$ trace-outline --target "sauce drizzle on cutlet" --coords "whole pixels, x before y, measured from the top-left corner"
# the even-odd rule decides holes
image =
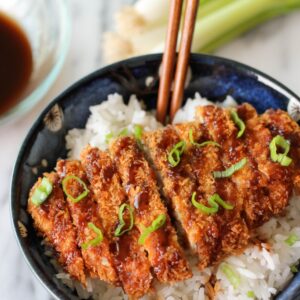
[[[246,126],[243,136],[237,139],[237,128],[230,116],[230,110],[212,106],[198,107],[196,115],[196,121],[169,126],[152,132],[144,132],[142,139],[143,147],[131,136],[119,137],[112,142],[108,151],[87,146],[81,154],[81,161],[60,161],[57,165],[57,173],[53,172],[45,175],[53,184],[53,193],[39,206],[33,206],[29,195],[28,210],[33,218],[35,228],[57,252],[59,261],[68,273],[74,278],[85,284],[86,271],[93,276],[122,287],[130,297],[139,298],[151,291],[154,277],[161,282],[174,282],[184,280],[192,276],[182,248],[178,241],[178,232],[191,250],[198,255],[200,269],[219,263],[227,256],[243,251],[248,245],[250,235],[254,229],[274,216],[282,215],[294,188],[300,192],[300,126],[292,120],[286,112],[269,110],[260,117],[252,106],[244,104],[237,107],[237,113]],[[62,191],[61,180],[71,174],[77,176],[86,183],[90,192],[86,197],[77,203],[73,203]],[[277,135],[281,135],[291,143],[289,155],[293,162],[287,167],[274,162],[270,158],[269,143]],[[191,203],[191,197],[195,191],[197,202],[209,206],[208,198],[216,193],[225,201],[233,205],[233,209],[219,208],[215,214],[205,214]],[[124,204],[130,205],[134,212],[134,227],[120,236],[115,236],[115,230],[122,221],[119,217],[119,209]],[[103,231],[103,243],[84,251],[80,247],[81,243],[95,238],[95,233],[87,229],[89,221]],[[168,161],[168,153],[180,141],[185,141],[187,146],[177,166],[173,168]],[[225,170],[243,158],[247,158],[247,164],[229,177],[215,179],[212,172]],[[151,225],[160,215],[166,215],[166,221],[162,226],[151,232],[144,242],[139,244],[139,240],[145,229]],[[75,197],[82,193],[84,187],[72,179],[67,185],[68,193]],[[190,142],[189,135],[192,128],[194,142],[199,144],[209,140],[217,142],[221,147],[211,145],[200,147]],[[126,227],[130,222],[130,213],[124,209],[122,216]],[[161,180],[163,197],[160,194],[157,177]],[[42,179],[40,178],[32,189],[30,196]],[[175,222],[178,231],[173,226]]]

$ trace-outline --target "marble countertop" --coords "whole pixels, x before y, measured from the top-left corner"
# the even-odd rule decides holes
[[[105,1],[93,0],[86,1],[78,0],[72,0],[71,11],[73,18],[73,32],[69,54],[58,79],[47,95],[42,103],[29,113],[17,121],[0,127],[0,138],[1,142],[0,153],[0,255],[0,300],[15,299],[30,300],[53,299],[34,276],[25,262],[18,247],[12,230],[9,212],[9,189],[13,165],[22,142],[28,130],[43,107],[58,94],[68,86],[81,77],[102,66],[101,55],[101,42],[102,32],[110,28],[113,12],[121,5],[132,2],[132,0]],[[217,55],[227,57],[245,63],[263,71],[280,81],[300,96],[300,60],[299,56],[300,48],[299,30],[300,26],[300,11],[267,23],[217,51]]]

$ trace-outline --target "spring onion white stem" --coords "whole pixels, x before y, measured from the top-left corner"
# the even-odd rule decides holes
[[[276,16],[290,12],[300,8],[300,0],[205,0],[201,1],[201,8],[198,12],[192,48],[192,52],[211,52],[225,43],[265,21]],[[123,10],[118,13],[116,31],[106,36],[103,43],[104,59],[108,62],[121,59],[126,57],[150,53],[162,52],[164,48],[164,44],[167,26],[167,21],[169,10],[169,0],[138,0],[135,5]]]

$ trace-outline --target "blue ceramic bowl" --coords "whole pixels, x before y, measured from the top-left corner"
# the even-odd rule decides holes
[[[53,169],[57,159],[66,157],[65,136],[68,130],[74,128],[83,128],[89,115],[89,107],[101,103],[109,94],[117,92],[123,95],[126,102],[131,94],[136,94],[138,98],[143,99],[149,109],[155,108],[156,104],[158,84],[158,71],[161,60],[161,55],[148,55],[119,62],[101,69],[82,79],[69,88],[52,102],[48,106],[40,115],[31,128],[22,146],[15,166],[11,189],[11,213],[14,228],[18,242],[26,260],[35,274],[52,295],[58,299],[79,299],[76,295],[55,277],[55,271],[48,258],[44,255],[42,245],[33,228],[31,219],[26,211],[27,197],[30,188],[42,173]],[[185,91],[185,97],[191,97],[197,92],[213,101],[221,101],[230,93],[239,103],[249,102],[261,113],[269,108],[279,108],[287,111],[298,121],[300,117],[300,99],[280,83],[260,72],[242,64],[222,58],[204,55],[191,55],[190,62],[192,76],[191,81]],[[300,274],[296,274],[291,284],[276,298],[282,300],[295,299],[300,297]],[[150,76],[154,78],[150,86],[146,86],[145,81]]]

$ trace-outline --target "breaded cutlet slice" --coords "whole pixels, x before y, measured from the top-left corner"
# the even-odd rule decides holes
[[[139,232],[135,225],[132,230],[126,232],[119,237],[115,237],[115,231],[119,223],[119,219],[118,215],[120,206],[128,200],[120,180],[117,170],[108,153],[94,147],[88,146],[81,152],[81,161],[91,185],[90,186],[95,196],[98,206],[98,212],[103,224],[103,227],[111,242],[111,249],[114,255],[115,263],[120,280],[127,295],[137,298],[141,297],[147,293],[151,289],[152,275],[150,269],[150,264],[146,255],[142,247],[138,244]],[[123,216],[128,227],[129,222],[128,213]]]
[[[268,207],[264,212],[264,221],[267,221],[271,217],[280,215],[288,204],[289,199],[291,195],[293,186],[291,168],[282,166],[278,163],[272,161],[270,155],[270,144],[273,138],[271,131],[267,128],[263,117],[259,116],[253,107],[248,104],[238,105],[237,112],[243,120],[246,126],[244,140],[247,145],[248,152],[255,162],[260,175],[257,180],[257,185],[260,185],[264,187],[265,196],[269,198]],[[255,216],[256,212],[254,209],[253,213]],[[263,199],[261,204],[263,205]]]
[[[246,163],[243,167],[228,178],[220,178],[216,179],[220,191],[225,190],[227,195],[223,195],[225,199],[233,198],[237,198],[237,208],[242,214],[251,228],[258,226],[270,218],[270,199],[265,193],[265,186],[259,183],[261,176],[254,158],[249,152],[247,148],[247,136],[245,132],[241,137],[237,137],[239,129],[232,119],[231,112],[229,109],[225,109],[215,106],[199,107],[196,111],[196,120],[200,121],[207,129],[214,140],[220,144],[219,153],[223,166],[217,171],[225,170],[243,159],[247,159]]]
[[[191,200],[193,192],[197,190],[197,182],[192,172],[192,168],[184,153],[181,157],[180,163],[173,168],[168,161],[168,155],[172,148],[181,141],[174,127],[170,126],[163,129],[151,132],[144,132],[142,140],[152,161],[156,171],[158,173],[162,183],[162,189],[165,196],[177,222],[181,232],[192,250],[199,255],[199,267],[204,268],[211,263],[211,253],[218,242],[220,235],[219,225],[215,221],[210,215],[204,215],[193,206]],[[205,227],[209,221],[209,228]]]
[[[114,264],[114,260],[109,248],[109,241],[106,236],[100,219],[98,215],[98,209],[97,204],[94,200],[94,195],[90,188],[84,169],[79,161],[67,160],[59,160],[56,166],[57,172],[63,181],[66,177],[65,190],[68,193],[67,198],[68,207],[72,218],[73,224],[77,231],[77,239],[78,245],[81,249],[82,254],[86,268],[90,273],[91,277],[97,278],[113,284],[118,284],[119,279]],[[95,245],[92,245],[84,249],[83,245],[95,239],[98,235],[93,228],[89,227],[90,223],[102,232],[103,240]],[[89,191],[87,195],[78,202],[74,203],[70,196],[76,198],[84,192],[84,188],[82,183],[77,179],[79,179],[85,184]]]
[[[200,263],[202,268],[207,265],[218,263],[223,258],[234,253],[240,253],[248,244],[249,237],[250,237],[248,228],[245,222],[241,216],[241,212],[243,207],[243,198],[240,193],[236,191],[235,183],[229,178],[214,179],[213,172],[217,170],[224,170],[223,155],[224,149],[215,144],[201,144],[209,141],[214,142],[213,138],[210,134],[208,128],[197,122],[179,124],[174,126],[181,140],[186,142],[187,147],[182,162],[183,166],[189,166],[196,182],[196,189],[197,201],[209,207],[208,201],[214,194],[218,194],[224,201],[233,206],[229,211],[220,206],[218,212],[209,216],[203,213],[201,219],[202,228],[203,232],[209,232],[211,229],[211,223],[217,224],[220,234],[213,242],[207,242],[206,238],[201,239],[203,244],[200,250],[200,257],[207,257],[206,264]]]
[[[71,276],[71,277],[85,285],[86,285],[86,280],[84,264],[80,249],[77,247],[77,243],[76,241],[77,235],[70,216],[64,196],[63,192],[60,186],[60,177],[54,172],[46,173],[44,175],[52,184],[52,192],[45,202],[38,206],[32,203],[31,198],[36,188],[41,184],[42,178],[39,178],[35,185],[31,189],[28,201],[28,211],[32,217],[34,222],[34,226],[37,230],[46,240],[48,244],[54,248],[58,255],[58,261]]]
[[[95,196],[95,199],[98,204],[98,211],[103,225],[103,229],[110,238],[114,238],[114,233],[119,221],[118,214],[120,205],[126,202],[126,195],[121,184],[120,178],[117,172],[117,170],[108,153],[101,150],[95,147],[86,146],[81,153],[81,162],[90,184],[90,186]]]
[[[292,158],[292,164],[288,167],[292,169],[293,177],[293,182],[296,192],[300,194],[300,129],[299,125],[295,122],[287,112],[277,109],[279,110],[268,110],[261,116],[265,124],[272,134],[272,136],[281,135],[290,142],[290,150],[288,156]]]
[[[133,137],[124,137],[114,140],[110,146],[110,153],[115,163],[122,180],[123,186],[128,196],[129,201],[131,205],[135,210],[135,222],[142,236],[145,229],[150,227],[153,222],[160,216],[166,216],[166,221],[161,227],[150,233],[143,243],[144,248],[147,252],[150,263],[157,278],[161,282],[170,283],[190,278],[192,275],[182,249],[178,242],[176,233],[172,225],[166,208],[161,199],[158,188],[155,174],[138,145],[136,141]]]
[[[189,135],[186,129],[182,131],[179,137],[180,127],[169,126],[161,130],[144,134],[143,139],[155,167],[161,178],[164,193],[174,212],[175,216],[190,247],[199,256],[199,268],[203,269],[214,263],[221,253],[219,250],[224,236],[223,227],[224,221],[215,214],[206,214],[195,207],[192,203],[192,197],[195,192],[195,200],[208,207],[207,198],[216,192],[213,179],[211,176],[211,170],[220,164],[218,157],[218,149],[211,147],[204,149],[193,154],[193,148],[186,148],[182,154],[178,165],[172,166],[169,161],[168,157],[175,145],[183,141],[187,141]],[[209,163],[202,167],[202,158],[209,159]],[[201,134],[197,129],[202,130],[194,123],[194,133]],[[205,176],[205,182],[198,182],[203,180]]]
[[[161,177],[165,196],[169,201],[177,219],[192,250],[198,254],[199,260],[199,268],[203,269],[211,264],[215,263],[235,249],[239,251],[247,244],[248,238],[248,230],[241,218],[230,218],[229,222],[225,217],[228,214],[221,207],[216,214],[206,214],[195,207],[192,203],[192,195],[196,192],[196,201],[208,207],[208,198],[218,191],[215,181],[211,173],[214,169],[221,166],[218,148],[210,146],[197,148],[190,145],[189,136],[189,132],[191,128],[194,136],[194,140],[197,141],[202,138],[206,140],[206,135],[199,123],[194,122],[184,125],[169,126],[162,130],[144,134],[143,140],[154,164]],[[182,141],[186,141],[187,147],[182,154],[179,164],[175,167],[170,164],[167,157],[175,145]],[[225,199],[231,204],[235,205],[236,199]]]

